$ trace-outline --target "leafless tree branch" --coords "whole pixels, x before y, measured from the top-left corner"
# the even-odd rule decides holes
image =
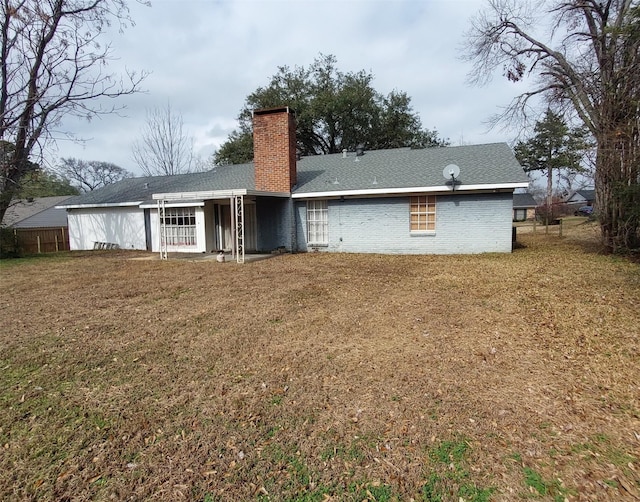
[[[193,139],[184,133],[182,116],[173,111],[171,106],[168,102],[166,107],[153,109],[147,112],[147,119],[140,138],[133,143],[132,154],[134,160],[146,176],[182,174],[192,172],[197,165],[193,149]]]
[[[5,158],[0,168],[0,219],[4,214],[9,202],[19,187],[20,181],[30,169],[29,157],[37,150],[42,151],[55,143],[53,129],[66,116],[92,117],[115,112],[121,106],[102,107],[103,98],[112,99],[139,92],[146,73],[127,72],[123,77],[106,72],[107,65],[113,58],[111,45],[101,45],[100,39],[112,22],[118,22],[121,29],[133,24],[125,0],[0,0],[2,8],[0,34],[2,45],[0,52],[0,139],[13,145],[11,156]]]
[[[508,80],[531,82],[531,88],[514,99],[491,123],[516,123],[528,119],[532,97],[543,98],[544,105],[573,114],[586,126],[596,139],[597,155],[595,174],[601,225],[605,244],[612,249],[640,247],[640,215],[631,205],[640,202],[637,187],[640,180],[640,3],[636,0],[550,0],[537,3],[537,9],[546,8],[545,20],[551,29],[551,36],[545,41],[538,35],[541,25],[536,23],[531,8],[532,4],[525,0],[489,0],[489,7],[474,18],[466,38],[467,45],[463,58],[472,63],[469,81],[474,84],[486,85],[499,69]],[[628,207],[621,206],[622,199],[631,201]]]

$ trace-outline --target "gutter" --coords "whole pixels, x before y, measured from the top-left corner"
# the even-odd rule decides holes
[[[241,189],[232,189],[228,190],[221,190],[203,191],[185,192],[161,193],[153,194],[151,199],[158,200],[194,200],[217,199],[224,199],[236,196],[245,196],[249,195],[258,196],[263,196],[289,198],[292,194],[285,192],[272,192],[255,190]]]
[[[55,206],[54,205],[55,209],[82,209],[95,208],[118,207],[130,207],[139,206],[144,201],[131,201],[133,202],[113,203],[107,203],[85,204],[63,205]]]
[[[295,199],[308,198],[320,198],[350,196],[370,196],[393,195],[420,193],[432,193],[436,192],[445,193],[452,193],[451,186],[441,185],[443,186],[415,187],[391,188],[332,191],[297,193],[292,194],[291,197]],[[518,188],[526,188],[530,184],[527,182],[508,183],[485,185],[487,184],[465,185],[456,185],[455,192],[472,191],[489,191],[512,190]]]
[[[227,198],[235,196],[243,196],[247,195],[247,189],[233,189],[231,190],[218,190],[208,191],[186,192],[162,193],[157,193],[152,195],[152,200],[191,200],[189,201],[204,199]]]

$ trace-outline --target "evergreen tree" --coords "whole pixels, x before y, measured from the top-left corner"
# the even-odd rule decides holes
[[[69,196],[79,194],[79,190],[70,184],[68,180],[56,174],[38,168],[26,174],[21,183],[21,188],[16,197],[18,199],[24,199],[40,197],[47,197],[69,195]]]
[[[360,144],[367,149],[380,149],[402,147],[418,148],[447,145],[448,141],[439,138],[437,131],[423,130],[419,116],[412,109],[409,97],[404,92],[394,91],[385,96],[375,90],[372,86],[373,75],[364,71],[344,73],[337,69],[335,56],[320,55],[309,68],[284,66],[272,77],[268,86],[259,88],[248,96],[239,116],[239,129],[233,132],[216,153],[214,159],[214,164],[235,164],[251,161],[253,157],[252,128],[252,111],[258,109],[288,106],[296,111],[298,151],[303,155],[338,153],[345,149],[352,151]]]
[[[517,144],[514,149],[516,157],[526,171],[545,171],[547,178],[546,207],[546,221],[552,218],[553,174],[561,170],[565,170],[575,173],[583,172],[584,168],[581,164],[586,151],[589,147],[588,132],[583,128],[570,128],[561,115],[554,113],[551,109],[547,109],[544,118],[536,123],[534,130],[535,134],[528,140]]]

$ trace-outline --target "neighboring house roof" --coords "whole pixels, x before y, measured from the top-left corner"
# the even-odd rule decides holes
[[[71,197],[65,194],[65,196],[45,197],[30,199],[26,199],[17,201],[8,208],[3,219],[3,225],[10,226],[16,228],[37,228],[60,227],[67,226],[67,219],[66,210],[55,208]]]
[[[567,202],[591,202],[595,201],[595,189],[582,189],[576,191],[572,196],[567,199]]]
[[[350,152],[345,158],[343,153],[305,157],[297,161],[297,184],[292,190],[292,197],[308,197],[375,194],[385,194],[448,190],[452,187],[443,176],[443,167],[455,163],[460,169],[455,189],[470,190],[526,187],[529,180],[506,143],[494,144],[416,149],[405,148],[369,151],[360,156]],[[88,207],[137,205],[143,203],[151,203],[153,198],[162,198],[168,194],[178,194],[182,200],[196,200],[216,192],[222,194],[226,191],[241,190],[255,193],[254,163],[220,166],[208,172],[169,176],[130,178],[95,191],[75,197],[65,202],[64,207]]]
[[[537,206],[536,201],[530,193],[513,193],[513,209],[522,209],[533,208]]]

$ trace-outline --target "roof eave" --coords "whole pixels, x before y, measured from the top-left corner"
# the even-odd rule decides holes
[[[255,196],[275,197],[284,198],[288,198],[292,196],[292,194],[288,192],[273,192],[253,190],[249,190],[247,194]]]
[[[284,198],[288,198],[292,195],[287,192],[275,192],[245,189],[231,189],[229,190],[219,190],[205,191],[187,192],[165,193],[153,194],[152,197],[155,200],[200,200],[221,199],[236,196],[244,196],[248,195],[257,196],[264,196]]]
[[[117,207],[135,207],[140,205],[143,201],[134,201],[118,203],[105,203],[83,204],[59,205],[55,206],[55,209],[85,209],[94,208]]]
[[[232,189],[230,190],[218,190],[204,191],[184,192],[162,193],[155,193],[151,196],[153,200],[200,200],[222,198],[227,198],[235,196],[248,195],[248,190],[244,189]]]
[[[202,200],[170,200],[166,200],[166,207],[201,207],[205,205],[205,202]],[[141,204],[139,208],[146,209],[157,209],[160,201],[148,201]]]
[[[458,185],[455,186],[455,191],[449,186],[445,185],[435,186],[426,186],[372,189],[338,190],[318,192],[295,193],[290,196],[295,199],[308,198],[338,197],[343,196],[373,196],[396,195],[415,193],[428,193],[441,192],[450,193],[459,192],[482,191],[511,190],[518,188],[524,188],[528,187],[528,182],[514,182],[510,183],[488,184]]]

